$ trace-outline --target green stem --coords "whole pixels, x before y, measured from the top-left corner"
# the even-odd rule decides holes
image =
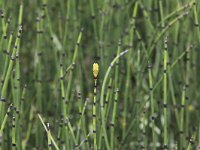
[[[104,102],[104,96],[106,83],[108,79],[108,77],[113,66],[118,59],[122,56],[128,52],[128,50],[126,50],[122,52],[114,58],[107,70],[105,75],[104,78],[101,90],[100,102],[101,112],[101,119],[102,123],[103,133],[105,139],[106,145],[107,150],[110,150],[109,142],[108,140],[105,121],[105,117]]]
[[[168,116],[167,115],[167,65],[168,57],[167,59],[168,54],[167,53],[167,39],[166,37],[165,42],[164,49],[165,47],[163,58],[164,58],[163,61],[164,71],[163,86],[163,100],[164,116],[164,143],[163,148],[166,149],[167,149],[168,145],[168,136],[167,125],[168,127],[167,120]]]

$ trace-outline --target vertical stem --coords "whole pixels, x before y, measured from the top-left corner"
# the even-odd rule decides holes
[[[167,58],[168,60],[167,55],[167,38],[165,39],[164,48],[164,60],[163,62],[164,70],[163,74],[164,72],[163,85],[163,100],[164,116],[164,142],[163,149],[167,149],[168,145],[168,138],[167,123]]]
[[[15,63],[14,62],[14,61],[16,57],[17,47],[19,46],[22,30],[22,25],[21,27],[22,22],[23,10],[23,5],[20,5],[20,7],[18,19],[18,24],[20,25],[18,30],[17,37],[15,43],[14,48],[11,55],[11,60],[9,61],[8,68],[6,72],[3,86],[1,90],[1,99],[6,99],[7,93],[7,89],[9,81],[11,74],[11,72]],[[5,104],[0,101],[0,126],[1,124],[3,119],[4,113],[4,106]]]
[[[52,150],[51,136],[50,131],[49,123],[47,123],[47,131],[48,145],[48,149],[51,150]]]
[[[161,28],[163,29],[165,26],[163,13],[163,9],[162,2],[164,1],[160,0],[159,1],[159,8],[161,20]]]
[[[91,13],[92,25],[93,23],[94,37],[97,45],[98,41],[98,37],[97,26],[96,20],[97,21],[94,8],[94,3],[95,1],[94,0],[90,0],[90,5]],[[98,51],[96,49],[96,55],[98,55]]]
[[[199,122],[198,133],[198,142],[197,147],[200,147],[200,124]]]
[[[110,149],[107,133],[106,128],[105,117],[104,102],[104,96],[106,83],[108,79],[108,77],[113,66],[118,59],[122,56],[128,52],[128,50],[126,50],[122,52],[114,58],[112,62],[111,62],[109,67],[108,68],[104,77],[102,86],[101,91],[100,99],[101,115],[102,126],[103,134],[105,139],[106,145],[107,150],[111,150]]]
[[[129,55],[128,57],[127,66],[127,73],[126,77],[125,90],[124,104],[123,119],[123,136],[125,135],[125,131],[127,126],[127,110],[128,93],[130,81],[130,70],[131,64],[130,60],[132,56],[132,51],[134,50],[132,50]],[[130,39],[129,45],[130,44],[132,48],[133,46],[134,37],[135,25],[135,19],[137,14],[138,8],[138,2],[136,2],[133,9],[132,15],[131,26],[132,24],[131,28]],[[120,42],[119,46],[121,44]]]
[[[92,113],[93,121],[93,129],[94,139],[93,137],[94,150],[97,150],[97,142],[96,127],[96,101],[97,87],[97,79],[94,79],[94,92],[93,107],[93,115]]]
[[[115,137],[114,139],[115,132],[114,134],[115,130],[115,123],[117,112],[118,101],[118,97],[119,89],[118,90],[119,84],[119,58],[116,62],[115,71],[115,86],[114,88],[115,90],[114,103],[112,116],[111,125],[111,150],[115,149]],[[119,55],[121,48],[121,40],[119,40],[118,46],[117,55]]]
[[[117,88],[116,87],[114,99],[114,104],[112,117],[111,124],[111,150],[112,150],[116,149],[114,148],[115,140],[114,136],[115,134],[114,135],[115,130],[114,126],[115,127],[116,114],[117,112],[118,99],[118,95],[119,89]]]
[[[37,32],[36,39],[36,48],[37,52],[35,56],[36,57],[35,60],[39,59],[38,60],[38,61],[36,65],[36,69],[35,76],[37,82],[35,83],[36,89],[36,102],[37,110],[39,113],[42,112],[42,82],[41,84],[42,78],[42,64],[41,66],[42,60],[42,55],[41,55],[42,53],[40,49],[41,49],[41,35]],[[40,131],[38,132],[36,134],[36,146],[38,147],[42,145],[42,139],[44,138],[41,138],[42,136],[39,132],[42,132],[42,129],[39,123],[39,120],[36,121],[37,131]],[[36,24],[36,27],[37,31],[38,31],[40,31],[42,27],[41,25],[42,25],[41,21],[42,21],[40,17],[39,16]]]
[[[16,134],[16,127],[15,118],[13,115],[12,122],[12,150],[15,150],[16,148],[16,136],[15,138]]]
[[[155,129],[155,125],[154,118],[155,120],[154,111],[154,101],[153,88],[153,84],[152,73],[152,69],[151,71],[152,67],[149,63],[148,69],[149,75],[149,83],[150,97],[151,109],[151,113],[152,127],[152,132],[153,146],[153,150],[156,150],[156,144]]]
[[[10,34],[8,45],[7,48],[7,54],[4,67],[3,75],[3,79],[4,79],[6,75],[6,71],[8,67],[9,61],[9,57],[10,49],[13,37],[13,33]]]
[[[186,120],[184,121],[186,122],[185,124],[186,126],[185,125],[186,132],[185,130],[186,136],[186,137],[189,136],[189,116],[188,107],[190,96],[189,98],[190,94],[189,96],[190,91],[189,93],[190,79],[190,55],[189,51],[191,47],[192,48],[190,45],[189,48],[186,49],[186,66],[185,81],[185,98],[186,100],[185,105],[186,105],[185,109],[186,107],[185,112],[186,116],[185,117]]]
[[[185,147],[184,142],[184,134],[183,136],[184,130],[184,116],[185,102],[185,85],[183,88],[181,101],[181,105],[180,118],[180,133],[179,131],[180,135],[180,138],[179,149],[183,149],[184,145]]]
[[[94,83],[94,92],[93,107],[93,111],[92,115],[93,119],[93,136],[94,134],[93,138],[93,142],[94,150],[97,150],[97,138],[96,131],[97,133],[96,128],[96,101],[97,87],[97,79],[99,71],[99,65],[96,63],[93,64],[93,69]]]
[[[111,101],[110,100],[112,96],[111,91],[113,79],[111,77],[108,84],[108,86],[107,91],[105,99],[105,109],[106,115],[105,113],[106,117],[106,121],[107,120],[109,116],[109,112],[110,108],[109,110],[111,103]]]
[[[61,62],[60,67],[60,80],[61,94],[61,100],[62,98],[61,103],[61,108],[62,106],[61,110],[61,114],[64,115],[66,114],[65,104],[66,106],[65,99],[65,94],[64,81],[62,80],[64,80],[63,65]]]
[[[194,3],[193,10],[195,22],[195,25],[197,32],[198,41],[200,42],[200,29],[199,24],[198,17],[197,13],[198,15],[197,10],[197,3],[194,1],[196,0],[194,0],[193,5]]]

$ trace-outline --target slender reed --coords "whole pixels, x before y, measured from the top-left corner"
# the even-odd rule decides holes
[[[94,83],[94,91],[93,106],[93,115],[92,113],[93,121],[93,132],[94,136],[93,140],[94,140],[93,142],[94,146],[94,150],[97,150],[97,138],[96,131],[97,133],[96,126],[96,119],[97,121],[96,114],[96,103],[97,95],[96,97],[97,93],[97,79],[99,71],[99,65],[96,63],[93,64],[93,69]]]
[[[105,121],[104,117],[105,118],[104,102],[104,98],[105,86],[108,79],[108,76],[113,66],[119,58],[128,52],[128,50],[126,50],[120,53],[120,54],[116,56],[110,64],[110,65],[107,70],[106,72],[106,76],[105,74],[101,90],[100,102],[101,112],[101,116],[102,126],[104,138],[105,138],[106,146],[107,149],[110,150],[110,148],[108,138],[106,128]]]
[[[167,122],[168,124],[167,118],[168,120],[167,109],[167,63],[168,59],[167,55],[168,57],[167,50],[167,38],[165,38],[164,45],[163,63],[164,69],[163,74],[164,72],[163,85],[163,105],[164,111],[163,109],[164,117],[164,140],[163,149],[168,149],[168,133],[167,129],[168,125]]]
[[[154,115],[155,110],[154,105],[155,107],[154,100],[153,89],[153,85],[152,70],[151,72],[152,67],[150,63],[149,64],[148,68],[149,78],[149,84],[150,96],[151,110],[151,114],[150,118],[151,116],[152,126],[152,134],[153,146],[153,150],[156,150],[156,142],[155,127],[155,113]]]

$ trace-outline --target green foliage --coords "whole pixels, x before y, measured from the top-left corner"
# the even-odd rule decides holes
[[[200,66],[198,62],[200,58],[199,52],[200,34],[199,18],[200,10],[200,2],[193,0],[81,0],[29,0],[0,0],[0,81],[0,150],[16,149],[20,150],[29,149],[68,149],[92,149],[96,150],[133,149],[155,150],[160,149],[182,149],[193,150],[200,146],[199,98],[200,82],[198,77]],[[99,63],[98,76],[93,77],[93,63]]]

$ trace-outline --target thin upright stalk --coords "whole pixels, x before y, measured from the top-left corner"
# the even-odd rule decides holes
[[[151,114],[152,128],[152,134],[153,146],[153,150],[156,150],[156,142],[155,127],[155,121],[154,106],[155,105],[154,102],[153,88],[153,84],[152,71],[152,67],[150,63],[148,67],[149,77],[149,84],[150,96],[151,110]]]
[[[168,126],[167,122],[168,124],[167,119],[168,117],[167,112],[167,59],[168,61],[167,55],[168,57],[167,50],[167,37],[165,40],[164,49],[163,62],[164,70],[163,74],[164,72],[163,85],[163,104],[164,112],[163,110],[164,116],[164,140],[163,149],[167,149],[168,147],[168,133],[167,126]]]
[[[97,96],[96,98],[97,90],[97,79],[99,71],[99,65],[96,63],[93,64],[93,68],[94,84],[94,90],[93,105],[93,111],[92,115],[93,119],[93,133],[94,137],[93,138],[93,142],[94,150],[97,150],[97,135],[96,131],[97,133],[96,124],[97,120],[96,115],[96,102]]]

